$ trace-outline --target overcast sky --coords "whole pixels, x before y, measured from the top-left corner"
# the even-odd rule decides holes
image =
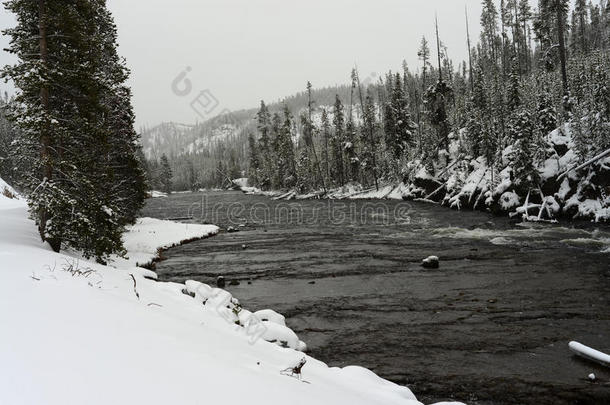
[[[348,82],[351,68],[357,63],[362,77],[399,69],[404,58],[413,71],[419,67],[417,52],[422,35],[429,38],[433,52],[434,14],[438,14],[441,40],[448,46],[450,57],[456,61],[467,60],[464,9],[466,4],[470,17],[472,39],[476,40],[479,35],[480,0],[177,0],[107,0],[119,29],[120,54],[126,58],[132,71],[131,83],[138,126],[155,125],[163,121],[191,123],[226,109],[232,110],[255,107],[261,99],[271,102],[304,89],[308,79],[316,88]],[[0,14],[0,28],[14,25],[14,19],[3,9]],[[199,98],[199,117],[190,105],[205,89],[210,91]],[[14,61],[3,51],[0,55],[0,66]],[[183,71],[191,86],[184,80],[178,80],[172,91],[172,83]],[[7,39],[2,37],[0,45],[6,47]],[[0,83],[3,89],[8,89],[7,85]]]

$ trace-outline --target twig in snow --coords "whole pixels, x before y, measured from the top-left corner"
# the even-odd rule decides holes
[[[302,369],[306,362],[307,361],[305,357],[300,360],[298,364],[292,367],[289,367],[281,371],[280,370],[280,374],[289,376],[297,378],[302,381]]]
[[[140,298],[139,294],[137,290],[137,283],[135,278],[133,274],[130,274],[131,277],[133,281],[134,285],[134,292],[139,301],[140,299]]]

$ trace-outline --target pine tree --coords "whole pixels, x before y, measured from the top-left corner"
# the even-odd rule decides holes
[[[296,175],[297,179],[296,186],[297,190],[302,193],[312,189],[314,186],[312,181],[311,172],[312,163],[308,152],[306,148],[301,148],[298,155],[298,159],[296,165]]]
[[[160,159],[160,175],[161,173],[160,179],[163,192],[170,194],[172,190],[172,180],[173,174],[167,155],[163,154]]]
[[[407,154],[415,142],[414,132],[416,128],[411,119],[406,98],[404,93],[400,75],[396,74],[394,77],[394,82],[389,100],[386,104],[384,113],[385,139],[386,146],[389,150],[393,159],[397,161]]]
[[[255,139],[253,135],[249,133],[248,137],[249,155],[249,169],[248,174],[249,178],[249,182],[254,185],[259,185],[259,179],[261,167],[260,166],[260,158],[257,144]]]
[[[542,91],[538,97],[537,104],[536,119],[538,135],[539,139],[545,137],[558,126],[557,119],[557,111],[552,102],[551,95],[546,91]]]
[[[483,54],[494,66],[498,58],[497,41],[498,43],[497,33],[498,29],[497,20],[499,15],[493,0],[482,0],[483,8],[481,16],[481,25],[482,29],[481,36],[481,43]]]
[[[422,88],[424,92],[427,87],[427,76],[428,66],[430,55],[430,51],[429,47],[428,42],[424,36],[422,38],[418,52],[418,56],[420,60],[421,60],[423,64],[422,71],[423,78],[422,83]]]
[[[277,156],[277,177],[279,186],[288,188],[296,186],[296,175],[295,160],[293,138],[293,118],[287,104],[284,104],[283,109],[283,120],[278,132],[276,156]]]
[[[134,130],[129,91],[125,84],[129,73],[116,53],[116,28],[103,0],[68,2],[56,0],[10,0],[4,6],[17,16],[17,26],[4,32],[12,38],[9,51],[18,57],[18,63],[3,69],[2,76],[13,80],[19,90],[10,116],[21,130],[16,150],[22,165],[26,169],[21,187],[27,195],[31,214],[36,219],[42,239],[48,241],[55,250],[60,250],[62,243],[82,251],[86,257],[94,256],[101,261],[110,253],[121,253],[123,225],[133,221],[138,209],[142,206],[145,192],[144,174],[138,157],[138,137]]]
[[[12,143],[17,137],[17,130],[14,124],[8,119],[7,114],[11,100],[9,100],[8,95],[5,94],[4,98],[0,97],[0,178],[6,181],[10,184],[14,184],[19,181],[19,170],[15,170],[16,162],[13,151]]]
[[[431,126],[436,132],[435,136],[431,138],[430,148],[427,149],[428,153],[428,158],[431,159],[432,157],[431,153],[438,148],[448,149],[448,136],[451,131],[451,126],[449,120],[448,110],[454,99],[453,89],[444,81],[439,80],[436,84],[430,87],[424,95],[424,104],[426,108],[426,115]]]
[[[363,110],[363,123],[361,129],[363,138],[369,142],[363,142],[364,147],[363,148],[361,164],[364,170],[370,174],[373,178],[376,185],[377,182],[377,176],[378,170],[376,157],[377,145],[378,141],[376,135],[378,126],[376,112],[376,108],[372,91],[369,87],[365,100]]]
[[[228,170],[228,175],[231,181],[239,178],[241,178],[241,172],[238,162],[237,164],[236,154],[234,150],[231,150],[230,154]]]
[[[531,114],[525,107],[521,107],[516,113],[510,129],[512,136],[516,141],[514,145],[514,153],[512,165],[513,173],[513,181],[520,195],[525,195],[530,189],[538,185],[539,181],[539,175],[534,162],[534,153],[532,140],[534,136],[534,126]]]
[[[339,185],[343,185],[345,182],[345,172],[344,167],[342,147],[345,137],[345,120],[344,116],[343,105],[338,95],[336,96],[333,112],[333,125],[334,129],[330,144],[332,153],[331,176]]]
[[[331,136],[330,122],[329,121],[328,114],[326,109],[322,109],[321,124],[321,133],[323,141],[323,162],[322,167],[325,178],[324,184],[330,184],[331,175],[330,170],[331,166],[329,150],[329,140]]]
[[[512,68],[509,76],[509,80],[507,92],[507,106],[510,111],[515,111],[521,105],[520,84],[520,79],[516,60],[514,60]]]
[[[263,100],[261,101],[259,110],[256,116],[257,124],[257,128],[260,135],[257,147],[259,156],[259,160],[258,164],[260,173],[257,175],[256,184],[263,189],[271,188],[274,168],[273,151],[271,139],[272,123],[271,115]]]
[[[532,13],[530,5],[528,0],[519,0],[519,11],[520,23],[522,32],[521,36],[522,44],[521,46],[524,59],[525,72],[528,73],[532,70],[530,51],[528,43],[528,34],[529,22],[532,17]]]
[[[361,143],[363,151],[362,156],[362,160],[360,164],[364,171],[369,171],[373,178],[373,181],[377,190],[379,189],[377,174],[377,169],[376,156],[377,146],[375,136],[375,107],[372,94],[369,87],[367,94],[366,105],[364,100],[362,88],[357,70],[354,68],[354,78],[357,84],[363,123],[361,127],[362,130]],[[405,93],[407,92],[406,85],[408,74],[408,69],[405,61],[403,61],[404,77],[403,83],[405,86]]]
[[[588,53],[587,25],[588,15],[588,9],[586,0],[576,0],[573,14],[572,35],[572,49],[580,51],[583,55]]]

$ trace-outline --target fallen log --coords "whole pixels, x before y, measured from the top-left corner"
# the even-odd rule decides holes
[[[572,340],[569,344],[569,349],[575,354],[579,356],[597,363],[610,368],[610,355],[604,353],[584,345],[580,343]]]

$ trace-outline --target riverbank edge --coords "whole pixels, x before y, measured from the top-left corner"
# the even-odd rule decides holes
[[[602,222],[610,222],[610,156],[605,155],[585,166],[581,166],[572,139],[570,126],[566,124],[549,134],[543,156],[547,157],[537,168],[537,180],[530,179],[530,185],[519,183],[515,178],[514,167],[514,149],[512,145],[506,147],[498,161],[490,166],[484,157],[474,158],[465,155],[461,151],[463,132],[452,134],[449,151],[439,151],[439,160],[446,163],[431,168],[421,161],[416,161],[411,164],[402,182],[394,181],[384,183],[376,189],[354,182],[329,190],[318,190],[303,194],[294,189],[265,191],[252,187],[243,187],[243,178],[235,182],[235,186],[246,194],[262,195],[278,200],[321,199],[361,199],[376,200],[391,199],[434,203],[460,211],[464,209],[477,210],[500,216],[516,217],[533,222],[556,222],[563,219]]]
[[[0,312],[8,332],[1,357],[18,360],[0,395],[12,403],[38,403],[42,397],[48,403],[82,402],[87,397],[91,403],[108,403],[120,398],[129,402],[167,403],[169,396],[183,400],[195,398],[201,387],[195,381],[215,381],[217,389],[209,391],[210,401],[231,404],[243,403],[239,391],[227,396],[228,388],[237,385],[247,385],[251,403],[279,404],[306,389],[316,401],[326,400],[336,403],[388,403],[421,405],[409,389],[382,379],[368,370],[357,367],[333,368],[307,356],[307,376],[312,385],[294,385],[289,378],[278,380],[277,371],[304,354],[270,344],[255,344],[219,314],[227,297],[231,305],[237,303],[228,292],[200,285],[191,292],[188,285],[155,281],[153,272],[135,266],[137,259],[154,253],[154,245],[166,248],[193,239],[194,233],[209,234],[217,226],[183,224],[141,217],[125,239],[130,257],[116,257],[109,266],[87,261],[74,252],[55,253],[39,241],[35,225],[28,217],[25,202],[19,199],[12,200],[0,196],[0,216],[5,226],[0,229],[0,246],[6,271],[2,272],[2,296],[11,303],[12,310]],[[185,296],[184,288],[201,298],[201,293],[210,290],[213,294],[206,304]],[[164,381],[164,389],[150,391],[151,375]],[[205,361],[191,361],[208,355],[211,343],[221,349]],[[167,345],[168,334],[180,337],[181,345]],[[65,381],[75,382],[69,392],[64,390]],[[61,367],[54,360],[58,352],[62,355]],[[116,368],[114,358],[121,359],[122,367]],[[180,380],[171,371],[181,369]],[[252,359],[259,359],[256,368],[251,365]],[[95,398],[90,398],[90,392],[100,392]],[[74,344],[74,340],[88,343],[84,345]],[[27,385],[39,388],[24,390]],[[39,364],[27,368],[22,364]],[[276,394],[268,394],[272,386]],[[100,385],[110,389],[99,390]]]

